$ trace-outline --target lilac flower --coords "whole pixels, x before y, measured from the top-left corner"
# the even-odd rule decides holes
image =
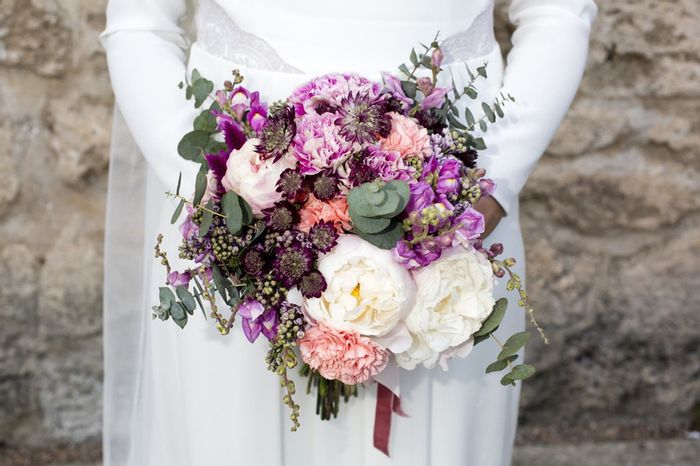
[[[435,194],[431,186],[424,182],[417,182],[410,185],[410,195],[408,203],[405,210],[407,212],[419,211],[433,204],[435,200]]]
[[[296,135],[292,143],[292,153],[299,162],[299,172],[306,175],[318,173],[327,168],[337,168],[345,159],[353,146],[340,135],[340,128],[336,123],[337,117],[333,114],[325,113],[321,115],[315,114],[308,114],[300,118]]]
[[[414,103],[412,99],[408,98],[405,94],[402,88],[400,79],[388,73],[382,72],[382,77],[384,81],[386,87],[393,96],[404,104],[404,111],[413,106]]]
[[[443,161],[437,173],[436,192],[440,194],[451,194],[457,192],[461,187],[461,173],[460,173],[462,164],[457,160],[453,158],[448,158]]]
[[[266,123],[267,119],[267,106],[260,101],[259,92],[255,91],[250,96],[250,109],[247,116],[247,120],[251,127],[256,133],[262,130]]]
[[[247,339],[252,343],[256,340],[261,333],[269,340],[275,339],[277,331],[278,319],[277,312],[272,308],[265,310],[264,306],[256,300],[249,298],[240,305],[238,309],[238,313],[242,318],[242,325],[243,331]]]
[[[462,240],[470,242],[479,238],[485,229],[485,220],[483,214],[470,207],[464,210],[464,212],[454,219],[454,224],[457,228],[455,232]]]
[[[168,284],[175,287],[179,286],[183,286],[188,287],[191,279],[191,275],[188,271],[180,273],[181,272],[173,271],[168,274],[167,281]]]
[[[432,92],[423,99],[420,104],[421,109],[426,110],[434,108],[440,108],[444,104],[446,95],[450,92],[450,88],[434,88]]]

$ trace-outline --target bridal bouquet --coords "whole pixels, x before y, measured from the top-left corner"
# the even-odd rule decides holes
[[[250,343],[262,338],[269,343],[266,365],[281,377],[294,428],[299,425],[299,406],[294,402],[295,386],[288,372],[301,362],[301,373],[308,378],[308,389],[317,392],[317,412],[325,419],[337,415],[340,401],[356,394],[361,384],[380,380],[388,366],[411,370],[418,366],[446,368],[450,357],[467,357],[473,346],[491,337],[502,349],[486,372],[507,370],[501,381],[505,386],[533,375],[533,366],[513,363],[531,335],[519,332],[501,343],[493,334],[506,312],[507,300],[494,298],[495,280],[505,276],[509,290],[517,292],[519,304],[533,317],[519,277],[512,271],[513,258],[501,259],[502,245],[483,245],[484,217],[473,207],[479,199],[492,193],[496,186],[477,165],[478,151],[485,148],[484,140],[473,135],[503,116],[503,107],[513,97],[501,95],[492,103],[480,103],[478,119],[468,108],[460,113],[456,101],[478,97],[474,82],[486,76],[486,66],[468,72],[472,80],[462,89],[437,86],[443,54],[435,41],[418,53],[412,51],[409,65],[400,65],[401,78],[387,73],[379,83],[355,74],[326,74],[297,87],[287,99],[266,104],[258,93],[242,86],[243,77],[236,70],[220,91],[196,71],[182,86],[201,112],[177,149],[182,157],[201,163],[193,197],[181,195],[181,179],[171,197],[180,200],[171,222],[182,218],[179,256],[191,265],[185,270],[174,270],[162,248],[162,234],[157,240],[156,255],[167,269],[167,286],[160,288],[160,303],[153,307],[154,316],[184,326],[197,308],[212,318],[221,334],[228,334],[237,320]]]

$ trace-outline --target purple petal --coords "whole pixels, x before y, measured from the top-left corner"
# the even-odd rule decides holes
[[[262,315],[260,319],[261,323],[261,327],[263,335],[269,340],[271,340],[275,338],[277,334],[278,319],[278,315],[276,309],[270,308]]]
[[[253,343],[257,339],[260,334],[262,329],[262,325],[258,322],[249,320],[251,319],[244,318],[242,321],[242,328],[245,335],[249,342]]]
[[[254,299],[249,298],[240,305],[238,310],[238,314],[242,316],[243,318],[253,320],[257,320],[265,312],[265,308],[261,303]]]
[[[206,154],[205,158],[211,171],[212,171],[218,183],[219,183],[225,174],[227,168],[226,164],[228,160],[230,154],[226,151],[222,151],[216,154]]]
[[[390,73],[382,72],[381,75],[385,83],[386,87],[390,90],[393,95],[409,107],[413,106],[413,100],[407,97],[404,92],[402,87],[400,79],[395,76],[391,75]]]
[[[237,122],[230,120],[223,120],[220,126],[224,133],[224,138],[226,143],[230,150],[240,149],[246,141],[247,139],[244,132]]]
[[[441,108],[445,100],[445,97],[450,90],[449,88],[435,88],[431,94],[423,99],[420,104],[421,109],[426,110],[433,108]]]

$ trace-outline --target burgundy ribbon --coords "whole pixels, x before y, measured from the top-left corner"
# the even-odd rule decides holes
[[[381,451],[389,457],[389,443],[391,428],[392,412],[404,417],[408,416],[401,408],[400,398],[393,393],[390,389],[378,382],[373,439],[374,447]]]

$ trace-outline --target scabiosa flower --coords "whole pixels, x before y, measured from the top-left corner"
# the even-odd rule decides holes
[[[425,128],[431,133],[431,137],[442,132],[446,127],[444,121],[437,115],[433,109],[419,109],[414,115],[420,125]]]
[[[287,151],[293,139],[297,129],[294,119],[294,109],[287,104],[276,109],[276,111],[270,114],[265,125],[262,129],[260,136],[260,142],[256,148],[262,159],[273,158],[275,162],[280,159]]]
[[[263,246],[257,245],[246,250],[243,254],[241,264],[244,271],[251,276],[261,277],[266,273],[265,268],[267,264],[267,259]]]
[[[250,109],[246,118],[252,129],[256,132],[258,132],[262,130],[267,120],[267,108],[266,104],[261,102],[260,99],[259,92],[256,91],[250,94]]]
[[[454,152],[453,155],[462,162],[465,167],[471,168],[475,168],[478,155],[477,151],[473,149],[466,149],[468,150]]]
[[[391,118],[387,112],[384,99],[380,98],[372,98],[367,94],[350,94],[342,100],[336,112],[338,116],[336,122],[340,127],[340,133],[346,140],[360,144],[374,143],[379,137],[387,137],[391,129]]]
[[[281,175],[277,183],[276,188],[277,192],[280,192],[286,198],[290,200],[296,199],[303,191],[304,187],[304,176],[294,169],[286,169]]]
[[[336,168],[343,163],[350,150],[352,145],[340,135],[340,128],[336,123],[337,117],[329,112],[321,115],[313,114],[308,114],[300,118],[297,132],[293,139],[292,146],[292,153],[299,162],[299,172],[305,175],[314,174],[328,168]]]
[[[320,221],[311,228],[308,235],[309,240],[312,246],[319,252],[323,253],[328,252],[336,245],[339,234],[333,222],[327,221]]]
[[[303,277],[299,283],[298,288],[302,295],[307,298],[320,298],[327,287],[326,281],[323,275],[317,271],[313,271]]]
[[[309,182],[312,193],[320,200],[325,201],[332,199],[339,193],[339,182],[338,177],[328,170],[325,170],[310,178]]]
[[[263,211],[265,218],[267,227],[272,231],[285,231],[291,229],[298,222],[299,216],[297,209],[290,203],[285,201],[277,203],[272,207]]]
[[[310,247],[306,246],[299,242],[295,241],[289,247],[279,246],[274,251],[273,269],[276,278],[281,281],[285,287],[290,288],[299,283],[301,279],[311,271],[316,257],[315,252]]]
[[[277,333],[278,317],[275,309],[271,308],[266,310],[262,304],[256,300],[252,299],[247,299],[238,307],[238,314],[242,319],[242,325],[243,331],[247,339],[252,343],[256,340],[261,333],[269,340],[275,339]]]

